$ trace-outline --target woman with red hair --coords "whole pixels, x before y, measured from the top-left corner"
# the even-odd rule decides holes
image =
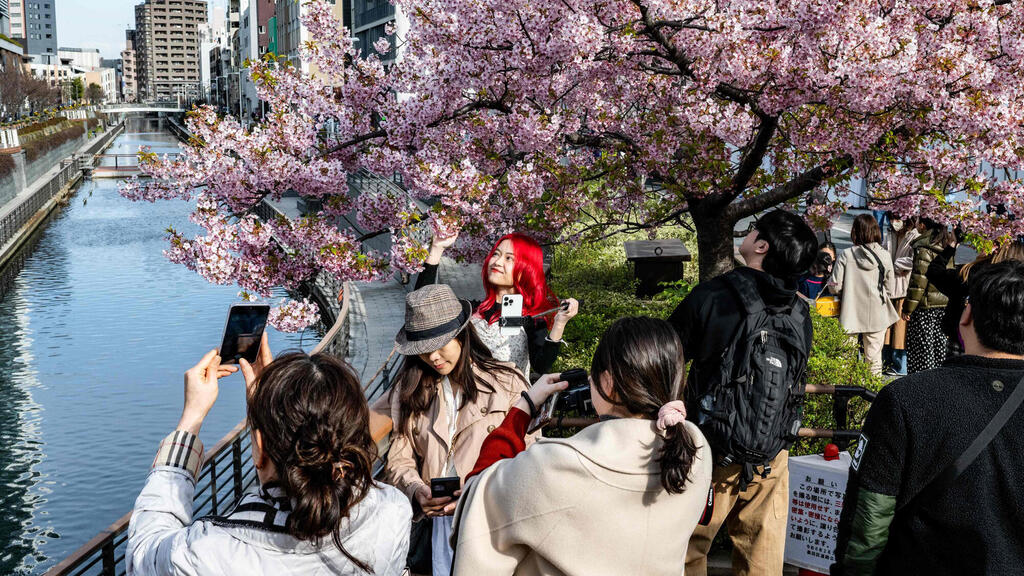
[[[481,274],[485,295],[483,302],[474,302],[473,324],[482,340],[487,344],[496,359],[513,363],[527,376],[548,373],[558,356],[565,326],[578,312],[578,301],[569,299],[564,307],[548,286],[544,274],[542,249],[535,239],[523,234],[513,233],[504,236],[497,241],[484,261]],[[534,317],[526,326],[518,329],[514,335],[503,335],[498,322],[501,312],[500,297],[511,294],[523,295],[523,315]],[[424,269],[417,277],[416,289],[436,282],[438,268],[445,249],[455,244],[458,234],[447,237],[434,237]],[[558,307],[557,314],[537,316]]]

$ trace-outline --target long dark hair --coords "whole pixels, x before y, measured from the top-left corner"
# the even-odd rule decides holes
[[[668,402],[681,399],[685,385],[685,359],[679,338],[672,326],[665,321],[647,317],[627,317],[618,320],[605,332],[594,354],[590,371],[597,391],[608,402],[622,406],[631,414],[653,420],[657,419],[660,408]],[[683,493],[697,449],[683,422],[666,429],[664,447],[656,461],[661,466],[661,482],[666,491],[675,494]],[[600,376],[605,372],[609,374],[618,400],[614,401],[606,395],[599,383]]]
[[[518,371],[500,363],[494,359],[488,347],[478,336],[473,326],[471,322],[454,338],[461,343],[461,354],[448,378],[454,392],[462,391],[462,402],[459,408],[471,402],[475,402],[482,386],[483,391],[494,392],[494,388],[489,383],[478,381],[473,372],[473,365],[486,372],[506,372],[515,376],[520,376]],[[441,380],[441,376],[418,356],[405,356],[397,377],[397,385],[391,389],[389,398],[393,403],[397,388],[399,407],[399,419],[396,430],[402,433],[407,431],[406,427],[411,418],[428,410],[437,393],[437,383]]]
[[[368,564],[349,553],[342,545],[340,530],[341,522],[366,495],[373,483],[372,466],[376,456],[376,446],[369,431],[369,411],[358,376],[348,365],[331,356],[323,354],[308,355],[298,352],[281,355],[263,370],[247,403],[247,414],[250,427],[261,432],[264,452],[277,469],[277,480],[294,503],[287,521],[287,531],[296,538],[318,544],[328,534],[344,556],[365,572],[372,571]]]

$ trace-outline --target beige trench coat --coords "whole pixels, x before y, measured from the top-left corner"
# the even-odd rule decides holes
[[[705,439],[695,424],[685,423],[698,450],[683,494],[668,494],[660,484],[660,468],[655,460],[664,443],[651,420],[617,419],[594,424],[568,439],[545,438],[512,459],[501,460],[468,482],[456,513],[452,539],[455,550],[455,576],[502,575],[614,575],[679,576],[683,573],[689,538],[704,511],[712,476],[712,456]]]
[[[449,446],[448,408],[443,393],[438,393],[427,411],[412,418],[407,431],[394,430],[383,480],[396,487],[414,502],[417,489],[422,485],[429,485],[431,478],[444,477]],[[489,383],[496,392],[480,391],[475,402],[469,403],[459,409],[454,451],[452,457],[457,474],[463,479],[475,466],[483,441],[487,435],[502,423],[508,411],[528,388],[526,380],[511,363],[501,363],[516,371],[514,375],[509,373],[492,374],[473,367],[479,381]],[[386,400],[375,403],[374,410],[389,409],[394,423],[399,421],[398,391],[396,389],[393,403],[388,404]],[[529,436],[526,443],[532,443],[536,436]]]
[[[895,284],[893,261],[888,252],[875,242],[865,246],[855,246],[840,253],[834,268],[830,282],[833,292],[840,295],[841,301],[839,322],[849,334],[876,333],[886,330],[899,319],[891,300]],[[879,289],[880,278],[883,286]]]

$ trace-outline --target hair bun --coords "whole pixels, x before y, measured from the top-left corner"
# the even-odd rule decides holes
[[[296,438],[294,451],[297,465],[303,468],[324,469],[332,466],[338,458],[338,447],[334,440],[334,434],[322,426],[308,424],[303,426]]]

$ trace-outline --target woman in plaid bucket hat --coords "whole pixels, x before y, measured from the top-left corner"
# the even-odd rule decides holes
[[[512,364],[495,360],[470,323],[472,308],[469,302],[458,298],[448,285],[427,285],[407,295],[405,324],[396,337],[396,345],[404,360],[394,387],[389,394],[391,418],[395,425],[385,473],[386,480],[405,493],[412,502],[417,517],[427,516],[433,521],[428,540],[410,550],[411,567],[416,573],[450,574],[452,554],[448,542],[457,496],[432,498],[431,479],[457,476],[460,484],[474,466],[484,439],[503,421],[508,411],[528,388],[527,380]]]

